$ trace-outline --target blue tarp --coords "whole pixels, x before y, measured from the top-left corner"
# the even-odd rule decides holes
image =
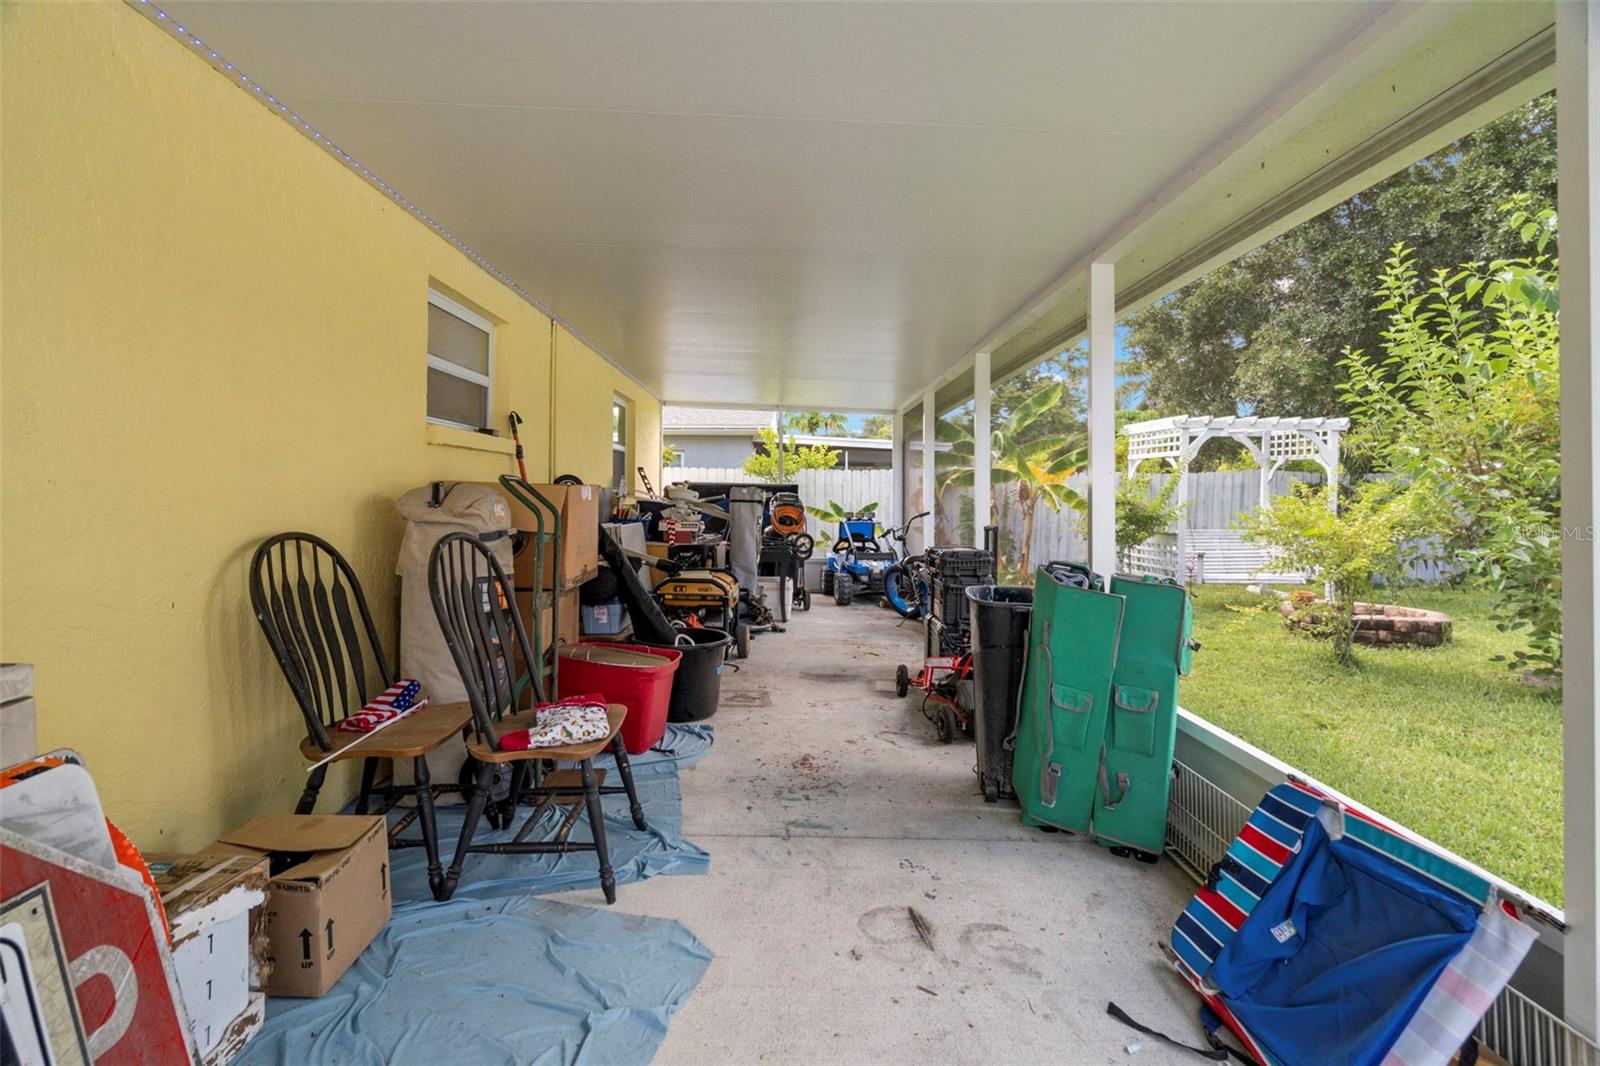
[[[327,994],[316,1000],[271,998],[263,1031],[245,1047],[240,1063],[437,1064],[442,1062],[564,1064],[649,1060],[665,1034],[668,1017],[681,1006],[704,972],[712,952],[680,923],[625,914],[616,907],[594,908],[530,898],[541,893],[598,887],[596,855],[469,855],[455,899],[434,903],[426,885],[426,856],[416,848],[392,851],[395,912],[386,928]],[[630,760],[650,831],[635,830],[624,795],[604,797],[609,849],[619,884],[663,873],[704,873],[710,855],[682,839],[678,769],[706,755],[714,739],[710,724],[671,725],[657,749]],[[461,825],[462,806],[438,810],[442,861],[448,866]],[[481,822],[479,840],[509,837],[515,830],[492,832]],[[549,836],[559,818],[552,814],[535,834]],[[572,839],[588,839],[585,819],[580,819]]]
[[[703,874],[709,868],[710,854],[681,837],[682,807],[677,768],[690,765],[709,752],[714,734],[709,723],[670,725],[657,749],[629,759],[650,830],[641,832],[634,827],[624,794],[603,796],[608,848],[618,884],[666,873]],[[599,886],[597,858],[591,850],[555,855],[470,855],[464,860],[462,877],[455,898],[493,898],[518,895],[537,895]],[[432,903],[426,876],[426,856],[419,847],[392,852],[394,897],[398,904],[409,901]],[[442,864],[449,867],[461,827],[465,807],[456,805],[437,808]],[[483,843],[510,839],[529,811],[524,807],[512,829],[494,831],[481,820],[474,840]],[[562,817],[561,810],[549,809],[529,840],[550,839]],[[575,842],[590,840],[586,815],[580,817],[569,838]],[[596,762],[608,769],[607,786],[621,784],[608,756]],[[414,826],[406,834],[418,835]]]
[[[465,899],[402,909],[333,989],[317,1000],[271,999],[262,1031],[245,1048],[238,1063],[443,1064],[562,1064],[648,1061],[664,1037],[669,1016],[682,1006],[710,963],[711,951],[678,922],[538,899]]]
[[[1319,820],[1309,821],[1301,849],[1272,884],[1231,942],[1219,953],[1207,976],[1232,1012],[1277,1062],[1377,1063],[1394,1042],[1446,964],[1463,948],[1476,924],[1479,910],[1471,902],[1351,839],[1331,839]]]

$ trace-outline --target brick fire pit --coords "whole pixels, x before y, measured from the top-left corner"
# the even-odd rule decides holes
[[[1358,603],[1356,605],[1354,642],[1371,645],[1412,645],[1430,647],[1439,646],[1451,640],[1453,624],[1450,616],[1441,612],[1384,604]],[[1327,620],[1314,609],[1321,601],[1306,602],[1287,599],[1280,603],[1280,612],[1292,628],[1305,629],[1322,624]]]

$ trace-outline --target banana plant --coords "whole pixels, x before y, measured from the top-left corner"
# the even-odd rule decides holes
[[[832,523],[851,519],[871,517],[876,513],[879,504],[875,501],[854,509],[847,509],[830,499],[826,507],[806,506],[805,511],[822,521]]]
[[[1017,570],[1027,576],[1030,566],[1030,546],[1038,505],[1042,501],[1053,511],[1059,512],[1064,506],[1081,513],[1087,513],[1087,498],[1069,486],[1067,481],[1087,464],[1087,446],[1077,436],[1051,435],[1028,440],[1019,439],[1028,426],[1063,401],[1066,386],[1058,381],[1034,394],[991,430],[991,483],[995,490],[989,521],[995,523],[1000,491],[1013,492],[1023,517],[1023,530],[1018,546]],[[973,486],[975,441],[969,428],[942,419],[937,422],[936,439],[950,447],[936,453],[938,490]]]

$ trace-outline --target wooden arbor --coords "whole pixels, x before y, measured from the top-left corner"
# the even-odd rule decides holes
[[[1258,506],[1265,507],[1271,499],[1271,476],[1291,461],[1309,459],[1319,464],[1325,472],[1330,510],[1337,506],[1340,438],[1349,425],[1349,418],[1262,417],[1250,416],[1175,416],[1125,425],[1121,431],[1128,441],[1127,475],[1132,476],[1145,460],[1156,459],[1171,462],[1179,479],[1175,499],[1180,506],[1188,501],[1188,467],[1204,443],[1217,437],[1238,440],[1254,457],[1259,470]],[[1271,555],[1266,550],[1247,544],[1236,530],[1191,529],[1187,517],[1183,517],[1176,531],[1179,577],[1193,554],[1197,558],[1196,581],[1239,582],[1255,579],[1300,581],[1305,575],[1265,573]]]

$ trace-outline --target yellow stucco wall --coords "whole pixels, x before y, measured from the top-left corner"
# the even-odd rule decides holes
[[[304,782],[299,715],[249,611],[245,567],[256,542],[276,530],[309,529],[340,545],[357,569],[393,652],[397,495],[430,479],[491,479],[512,469],[508,443],[425,428],[426,290],[436,283],[496,320],[496,420],[514,406],[526,416],[530,474],[548,475],[553,410],[563,469],[609,470],[609,414],[590,411],[621,374],[581,344],[562,346],[570,410],[550,402],[555,329],[542,315],[124,4],[5,4],[0,106],[0,658],[36,664],[40,744],[83,752],[109,813],[144,847],[193,848],[260,810],[289,811]],[[320,810],[330,810],[352,790],[349,776],[330,775]],[[642,423],[659,436],[659,405],[634,385]]]
[[[555,402],[563,420],[557,423],[551,441],[557,473],[572,473],[591,483],[609,484],[612,470],[611,409],[614,395],[627,401],[633,419],[628,433],[630,493],[643,492],[636,469],[643,465],[652,485],[660,487],[661,433],[660,404],[634,381],[598,357],[578,339],[558,324],[555,328]]]

